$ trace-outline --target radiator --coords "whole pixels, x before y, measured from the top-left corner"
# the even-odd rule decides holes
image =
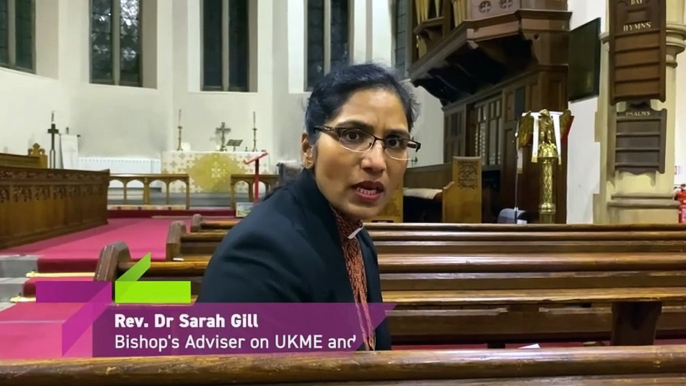
[[[161,173],[161,162],[159,159],[145,158],[126,158],[104,157],[79,157],[79,169],[86,170],[100,170],[109,169],[111,174],[127,174],[131,173],[138,174],[157,174]],[[137,181],[128,182],[127,188],[143,188],[143,184]],[[110,183],[110,188],[122,188],[123,186],[120,182],[114,181]],[[160,188],[165,187],[162,182],[156,181],[151,183],[151,187]]]

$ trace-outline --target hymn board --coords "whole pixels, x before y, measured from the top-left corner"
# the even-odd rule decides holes
[[[610,28],[609,45],[609,90],[610,104],[615,105],[619,102],[626,102],[627,107],[617,114],[614,153],[614,170],[638,174],[650,172],[664,173],[667,110],[656,111],[651,107],[650,100],[666,101],[666,0],[611,0],[609,23]]]

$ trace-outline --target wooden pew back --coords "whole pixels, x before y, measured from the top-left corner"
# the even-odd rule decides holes
[[[676,287],[686,285],[686,261],[681,254],[546,254],[439,256],[379,255],[379,263],[383,291],[412,290],[444,290],[545,289],[567,288]],[[197,295],[209,259],[200,259],[185,261],[153,262],[141,280],[189,280],[193,283],[192,292]],[[121,242],[106,246],[102,251],[96,268],[95,281],[113,281],[134,265],[127,246]]]
[[[524,224],[520,225],[510,224],[478,224],[456,223],[365,223],[366,229],[370,231],[420,231],[443,232],[595,232],[629,232],[642,231],[665,232],[686,232],[686,225],[682,224]],[[239,219],[225,220],[208,220],[198,213],[192,216],[190,232],[228,231],[240,221]]]
[[[677,252],[686,251],[686,231],[670,231],[662,232],[649,230],[621,231],[607,230],[595,233],[591,228],[579,231],[519,232],[514,230],[481,232],[475,231],[452,232],[448,231],[371,231],[370,235],[374,241],[378,253],[389,254],[411,253],[416,254],[464,254],[501,252],[516,253],[539,253],[576,252],[580,253],[605,252],[629,253],[634,252]],[[187,233],[183,222],[171,223],[167,241],[167,260],[177,257],[195,255],[211,255],[224,237],[227,232],[201,232]]]
[[[434,386],[453,384],[473,386],[480,385],[575,385],[587,386],[608,385],[677,385],[686,383],[686,346],[666,346],[662,347],[603,347],[552,349],[435,351],[421,350],[380,352],[247,355],[72,359],[0,362],[0,384],[7,386],[89,386],[93,385],[114,386],[228,385],[233,384],[274,385],[280,384],[345,385],[430,385]]]
[[[627,305],[627,309],[617,309],[630,319],[640,316],[638,323],[631,320],[632,331],[613,334],[617,342],[636,339],[649,344],[654,340],[656,324],[661,337],[685,337],[686,329],[682,321],[686,316],[686,308],[663,311],[659,325],[662,302],[686,302],[686,260],[679,254],[596,254],[592,255],[560,254],[555,255],[526,255],[510,256],[482,255],[454,257],[446,256],[378,256],[385,300],[398,305],[389,322],[395,342],[410,343],[452,342],[535,341],[592,338],[609,339],[608,326],[613,325],[613,311],[605,308],[614,304]],[[199,293],[208,260],[194,260],[181,262],[153,262],[141,280],[190,280],[193,295]],[[125,244],[118,243],[103,248],[94,280],[113,282],[134,264]],[[580,313],[578,308],[559,310],[560,305],[577,306],[584,303],[595,303],[599,308]],[[541,307],[556,309],[554,313],[540,312]],[[534,321],[524,322],[524,316]],[[647,317],[641,309],[652,316]]]

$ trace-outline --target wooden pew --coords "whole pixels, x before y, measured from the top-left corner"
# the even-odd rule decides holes
[[[437,351],[420,350],[379,352],[285,354],[143,357],[45,360],[0,362],[0,384],[7,386],[97,386],[246,385],[302,385],[341,386],[346,385],[407,386],[411,385],[434,386],[456,385],[467,386],[507,386],[560,385],[593,386],[686,385],[686,346],[676,345],[660,347],[606,347],[550,349]]]
[[[393,192],[389,202],[376,217],[369,221],[377,223],[400,223],[404,221],[421,222],[476,223],[481,223],[482,192],[481,187],[481,157],[454,157],[453,161],[446,164],[412,168],[407,169],[402,187]],[[290,173],[298,173],[290,170]]]
[[[662,338],[686,338],[686,310],[682,307],[662,307],[662,302],[683,302],[686,298],[686,261],[678,254],[579,255],[579,254],[560,255],[448,257],[444,256],[424,257],[420,260],[394,256],[379,256],[379,263],[385,300],[399,305],[388,317],[394,344],[468,343],[486,343],[495,348],[509,342],[578,341],[611,339],[613,344],[651,344],[656,334]],[[141,280],[189,280],[194,295],[199,292],[208,260],[183,262],[153,262]],[[125,243],[107,245],[101,252],[94,280],[113,282],[134,264]],[[577,307],[583,303],[598,303],[594,308]],[[560,305],[576,306],[566,308]]]
[[[452,161],[444,164],[408,168],[405,174],[403,200],[404,212],[407,218],[403,221],[412,222],[477,223],[481,223],[483,216],[491,211],[488,196],[482,193],[482,161],[480,157],[453,157]]]
[[[42,240],[107,224],[107,192],[109,177],[109,171],[93,171],[54,169],[48,169],[44,150],[35,144],[27,156],[0,154],[0,249]]]
[[[632,231],[612,231],[594,232],[592,227],[579,231],[520,232],[514,227],[512,231],[471,232],[415,231],[371,231],[370,235],[374,241],[378,253],[387,254],[438,254],[509,253],[594,252],[677,252],[686,251],[686,231],[672,231],[660,232],[644,230]],[[177,221],[170,225],[166,245],[167,260],[182,258],[209,258],[224,237],[226,232],[203,232],[187,233],[184,222]]]
[[[666,232],[686,232],[686,224],[563,224],[524,224],[520,225],[510,224],[479,224],[457,223],[365,223],[365,228],[371,231],[417,231],[440,232],[560,232],[626,232],[643,231]],[[191,221],[190,233],[211,231],[226,232],[231,230],[241,219],[219,220],[209,220],[198,214],[194,214]]]
[[[34,145],[27,151],[27,155],[21,155],[5,153],[0,153],[0,166],[7,166],[29,168],[35,168],[44,169],[48,168],[48,160],[44,149],[42,149],[38,143],[34,143]]]

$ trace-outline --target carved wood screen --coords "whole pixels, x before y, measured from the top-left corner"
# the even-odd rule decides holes
[[[444,164],[452,161],[453,157],[466,155],[466,133],[464,119],[464,112],[461,110],[446,116],[444,127]]]
[[[502,161],[502,100],[500,96],[475,105],[474,112],[476,116],[476,129],[474,135],[474,154],[482,158],[482,165],[496,167],[500,165]]]

